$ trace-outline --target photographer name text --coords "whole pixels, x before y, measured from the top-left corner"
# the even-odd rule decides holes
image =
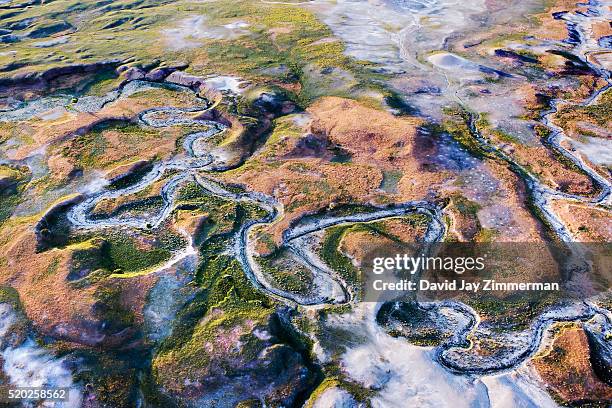
[[[424,279],[418,281],[404,280],[388,282],[381,279],[372,281],[372,286],[374,290],[379,292],[386,291],[463,291],[468,292],[491,291],[556,291],[560,290],[560,285],[556,282],[500,282],[490,279],[484,279],[480,281],[452,280],[453,281],[446,280],[442,282],[434,282]]]

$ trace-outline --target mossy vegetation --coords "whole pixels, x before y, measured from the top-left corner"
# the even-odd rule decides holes
[[[460,213],[463,215],[471,217],[476,217],[478,212],[482,207],[477,203],[468,199],[461,195],[457,194],[453,196],[451,201]]]
[[[494,128],[489,121],[486,114],[481,113],[475,124],[477,130],[488,137],[495,144],[510,144],[518,148],[527,149],[530,148],[521,142],[518,137],[498,128]],[[560,163],[564,167],[569,170],[578,173],[583,173],[581,169],[571,160],[551,145],[547,138],[551,135],[551,130],[547,127],[538,123],[534,127],[535,134],[540,137],[541,143],[549,148],[550,154],[556,162]],[[519,164],[525,170],[538,177],[542,175],[542,170],[535,171],[531,162],[526,162],[523,158]],[[550,165],[545,161],[539,161],[540,168]],[[519,166],[515,166],[515,170],[519,170]],[[596,194],[595,190],[592,194]]]
[[[13,287],[9,286],[1,285],[0,288],[0,303],[7,303],[11,305],[13,309],[17,311],[21,310],[22,305],[21,304],[19,294]]]
[[[7,330],[9,328],[10,338],[3,338],[3,345],[7,345],[12,344],[16,345],[21,343],[21,341],[25,340],[32,330],[31,324],[27,317],[18,291],[14,288],[8,285],[0,285],[0,303],[5,303],[9,305],[17,318],[8,324]],[[5,342],[9,339],[9,343]]]
[[[127,213],[131,216],[140,216],[143,214],[147,215],[158,210],[163,206],[164,202],[161,196],[157,195],[153,196],[147,197],[141,199],[137,199],[120,205],[110,211],[99,210],[97,207],[91,214],[91,219],[101,220],[108,218],[117,217]]]
[[[328,27],[320,22],[313,13],[305,9],[285,4],[266,4],[244,1],[230,5],[217,2],[206,6],[206,13],[210,18],[210,25],[216,21],[241,20],[251,23],[250,34],[237,39],[210,41],[206,54],[208,61],[206,68],[216,72],[235,72],[249,77],[256,76],[260,77],[270,75],[275,79],[283,81],[297,81],[301,83],[301,90],[298,97],[301,104],[306,104],[322,91],[311,85],[321,86],[321,81],[313,81],[312,74],[326,68],[338,68],[358,77],[363,66],[344,55],[344,45],[338,41],[320,41],[333,35]],[[328,83],[327,92],[335,93],[332,83]],[[231,68],[227,65],[229,61],[233,62]],[[280,72],[280,74],[269,74],[269,72]],[[278,67],[286,67],[280,71]]]
[[[432,124],[429,126],[433,133],[440,132],[446,132],[452,136],[456,141],[473,154],[480,158],[493,158],[490,152],[483,148],[483,147],[474,134],[472,127],[472,119],[470,113],[460,108],[449,108],[444,109],[446,118],[441,125]]]
[[[295,96],[303,107],[322,93],[349,97],[354,90],[364,87],[377,87],[373,80],[382,75],[371,72],[369,63],[354,60],[344,54],[344,43],[331,39],[334,33],[309,10],[283,2],[276,4],[245,0],[228,3],[223,1],[178,3],[173,1],[136,2],[128,0],[118,0],[108,5],[45,2],[37,7],[24,10],[16,17],[4,11],[5,28],[21,21],[31,21],[22,29],[12,30],[20,40],[0,47],[12,47],[17,53],[0,57],[0,66],[4,65],[6,72],[41,71],[70,64],[115,60],[124,61],[134,64],[149,65],[163,55],[162,63],[187,62],[191,72],[198,75],[234,74],[251,79],[255,78],[283,83],[300,83],[301,91]],[[40,40],[31,37],[32,27],[43,27],[49,18],[61,15],[67,26],[65,31],[54,35],[65,34],[67,39],[57,42],[49,48],[35,46]],[[80,85],[79,93],[102,94],[119,84],[112,71],[91,75]],[[238,22],[246,25],[235,34],[219,35],[226,25]],[[89,17],[87,25],[79,24],[79,16],[86,12]],[[160,36],[168,37],[167,41],[159,41]]]
[[[273,286],[283,290],[295,293],[306,294],[312,287],[313,277],[309,269],[299,263],[288,254],[286,250],[277,250],[276,252],[266,257],[259,257],[257,261],[262,269],[271,279]]]
[[[410,237],[398,236],[388,230],[385,224],[387,221],[379,221],[364,223],[358,223],[331,227],[325,230],[324,236],[319,249],[319,255],[324,262],[333,270],[340,275],[343,280],[357,291],[362,282],[362,277],[360,272],[353,264],[352,260],[340,250],[342,241],[348,234],[357,233],[365,233],[370,234],[374,237],[380,237],[396,244],[402,245],[417,242],[428,226],[429,220],[427,216],[422,214],[411,214],[409,215],[395,218],[411,229],[415,231],[415,235]]]
[[[153,166],[153,162],[148,162],[140,166],[139,166],[132,171],[116,178],[109,183],[108,189],[116,190],[120,190],[126,188],[135,184],[140,180],[148,173],[152,170]]]
[[[381,182],[380,189],[388,193],[396,193],[400,179],[402,178],[403,174],[401,171],[395,170],[389,171],[383,171],[383,178]]]
[[[320,256],[322,260],[348,283],[357,286],[360,281],[357,269],[353,265],[350,259],[345,255],[339,251],[340,242],[350,226],[338,226],[327,229],[320,249]]]
[[[361,384],[351,379],[343,370],[339,363],[335,362],[331,362],[324,365],[325,378],[312,393],[305,407],[309,408],[313,407],[318,398],[328,389],[335,387],[345,390],[362,406],[366,408],[373,408],[370,399],[376,394],[376,390],[365,387]],[[345,334],[350,337],[350,333]]]
[[[81,274],[88,275],[87,271],[103,270],[106,275],[110,273],[119,274],[143,271],[147,270],[168,260],[179,246],[184,244],[184,238],[177,234],[166,231],[157,236],[142,233],[138,237],[115,232],[91,239],[83,244],[76,244],[72,253],[71,264],[71,274],[77,280]],[[153,244],[143,244],[144,240],[152,240]]]
[[[104,329],[110,333],[115,333],[133,325],[134,323],[134,314],[121,303],[122,288],[117,281],[108,280],[97,287],[94,294],[96,301],[94,308],[94,314],[105,323]]]
[[[542,292],[540,293],[519,293],[511,294],[504,298],[497,296],[483,295],[473,296],[463,301],[477,311],[483,320],[483,324],[492,331],[518,331],[527,329],[537,317],[541,315],[545,310],[558,303],[560,299],[559,294],[552,292]]]
[[[21,202],[23,193],[26,186],[31,177],[31,173],[27,167],[23,167],[6,165],[0,165],[0,225],[2,225],[11,215],[16,206]]]
[[[110,349],[104,351],[88,349],[80,349],[69,352],[68,359],[79,361],[83,369],[75,372],[75,380],[87,385],[87,389],[96,396],[96,400],[105,405],[120,408],[134,407],[139,399],[138,389],[141,381],[145,382],[147,378],[147,354],[140,348],[135,349],[115,351]],[[166,407],[173,407],[169,400],[163,400]]]
[[[371,390],[367,390],[354,383],[347,381],[346,380],[343,375],[332,375],[334,376],[327,377],[312,393],[304,408],[312,408],[319,405],[317,402],[324,392],[332,388],[339,388],[344,390],[354,397],[356,401],[363,403],[365,408],[372,408],[368,398],[375,393]]]
[[[110,120],[99,123],[86,133],[75,137],[62,148],[62,154],[66,157],[71,158],[77,167],[101,169],[123,162],[128,162],[133,159],[133,146],[137,146],[147,142],[152,143],[172,136],[164,130],[160,131],[154,129],[144,128],[134,123],[118,120]]]
[[[14,40],[11,44],[4,44],[4,47],[12,47],[17,53],[14,59],[3,57],[3,64],[19,68],[26,67],[30,70],[35,67],[41,70],[77,62],[107,60],[115,58],[126,58],[131,55],[125,46],[127,35],[136,44],[152,42],[152,36],[147,34],[146,27],[155,20],[159,21],[153,14],[147,17],[149,24],[141,24],[139,30],[132,24],[125,24],[120,34],[109,25],[109,21],[115,21],[131,14],[135,10],[143,10],[170,2],[166,1],[155,1],[139,2],[131,0],[123,0],[100,7],[100,2],[45,2],[34,7],[25,7],[17,13],[5,8],[0,14],[3,23],[2,28],[9,29]],[[79,24],[78,19],[86,12],[91,17],[86,25]],[[68,41],[55,41],[54,45],[48,41],[61,35],[69,37]],[[138,55],[145,56],[149,51],[142,50]],[[125,35],[108,36],[104,32]],[[145,36],[146,40],[138,40],[137,35]]]
[[[131,272],[141,270],[161,263],[170,258],[171,253],[168,249],[162,248],[153,248],[146,250],[137,247],[135,241],[125,236],[113,236],[105,242],[107,243],[102,249],[102,259],[109,263],[107,269],[116,272]]]
[[[188,376],[207,370],[211,363],[221,358],[235,358],[247,361],[255,359],[267,342],[250,334],[253,326],[267,327],[269,318],[274,312],[276,306],[275,302],[266,296],[250,283],[237,260],[224,252],[240,226],[249,219],[256,219],[264,215],[258,207],[224,200],[211,196],[197,184],[191,183],[185,185],[179,192],[179,199],[183,206],[190,206],[190,210],[208,214],[206,232],[200,235],[200,261],[196,274],[197,295],[179,313],[171,336],[162,343],[153,363],[154,373],[157,382],[164,384],[175,384],[176,369],[180,367],[189,367],[189,373],[182,373]],[[238,356],[233,354],[222,357],[205,345],[215,344],[220,341],[218,337],[234,331],[245,331],[240,340],[243,345]],[[182,392],[182,387],[172,388],[172,392]],[[228,365],[227,370],[234,370]]]
[[[253,86],[240,97],[229,97],[218,109],[239,118],[246,130],[218,143],[233,147],[244,144],[245,158],[264,143],[272,147],[240,169],[257,167],[283,150],[284,141],[303,136],[304,129],[291,117],[278,118],[289,103],[297,104],[297,113],[323,94],[366,99],[369,106],[391,108],[397,116],[416,113],[401,97],[374,82],[383,75],[371,73],[369,64],[345,56],[345,45],[307,8],[261,1],[213,1],[127,0],[88,2],[72,1],[49,1],[19,10],[0,9],[1,28],[10,26],[16,41],[0,46],[0,51],[10,48],[13,56],[0,52],[0,68],[7,75],[114,58],[135,65],[161,66],[178,61],[189,63],[188,73],[198,75],[235,75],[265,86]],[[145,401],[153,406],[170,406],[174,404],[158,390],[181,396],[200,391],[192,386],[217,369],[230,382],[245,370],[265,360],[262,351],[270,346],[297,351],[311,372],[317,371],[309,360],[311,340],[283,328],[280,315],[292,313],[257,288],[257,282],[250,282],[233,252],[236,236],[246,222],[266,217],[266,211],[255,204],[221,199],[192,181],[178,188],[177,207],[166,224],[146,231],[74,231],[65,217],[67,206],[47,216],[40,225],[40,251],[60,246],[69,257],[51,257],[42,276],[59,275],[58,268],[68,262],[73,287],[91,289],[94,302],[93,312],[109,332],[135,328],[139,318],[124,305],[129,303],[118,276],[129,277],[154,270],[186,245],[186,240],[174,230],[180,226],[193,232],[199,260],[190,289],[195,293],[177,314],[170,336],[145,352],[83,353],[85,362],[101,370],[80,370],[75,379],[92,387],[102,406],[135,406],[143,392]],[[173,137],[169,150],[147,158],[147,164],[112,182],[109,189],[122,189],[139,181],[164,154],[173,154],[180,149],[186,128],[162,131],[137,125],[134,120],[105,121],[61,144],[61,152],[79,169],[108,169],[131,162],[136,153],[126,148],[138,144],[152,146]],[[403,245],[403,238],[383,221],[335,226],[325,230],[318,255],[351,286],[358,287],[362,277],[342,248],[342,241],[350,234],[364,233]],[[478,139],[478,130],[486,128],[493,140],[516,144],[517,137],[491,128],[483,114],[480,118],[460,108],[449,108],[441,125],[431,125],[432,131],[448,134],[479,158],[500,159]],[[484,315],[484,324],[511,330],[521,330],[556,299],[509,298],[502,308],[494,299],[476,297],[467,302]],[[311,289],[312,275],[274,246],[271,235],[260,234],[272,254],[258,260],[277,288],[303,294]],[[427,313],[411,304],[404,311],[410,331],[409,341],[422,346],[436,346],[450,335],[427,321]],[[77,101],[83,94],[102,95],[116,87],[121,79],[112,68],[68,81],[62,89],[71,89]],[[106,212],[100,210],[99,217],[146,213],[163,204],[156,185],[128,197]],[[337,359],[326,367],[327,378],[312,394],[311,402],[329,387],[342,387],[367,407],[369,397],[377,391],[347,380]],[[154,106],[201,106],[191,94],[159,87],[129,96],[131,101],[141,98]],[[482,228],[478,221],[479,204],[459,195],[450,198],[452,209],[475,224],[474,240],[492,242],[498,232]],[[0,180],[10,179],[11,194],[0,195],[0,224],[21,200],[19,188],[30,177],[0,165]],[[286,211],[298,210],[336,192],[329,181],[299,182],[302,197],[286,207]],[[400,218],[416,233],[411,239],[420,239],[430,220],[422,214]],[[349,204],[324,209],[327,216],[365,213],[375,208]],[[402,172],[386,170],[380,188],[388,193],[395,194]],[[334,169],[345,172],[352,158],[347,151],[332,146]],[[586,107],[600,125],[606,119],[608,95],[603,95],[597,108]],[[328,341],[354,342],[359,333],[330,329]],[[296,162],[286,169],[297,174],[317,171],[318,164]],[[220,35],[208,33],[240,22],[240,32]],[[60,41],[64,35],[68,41],[49,47],[37,45],[41,40]],[[259,400],[248,397],[237,406],[261,406]],[[330,308],[323,313],[346,313],[350,305]],[[11,291],[0,287],[0,299],[11,299]],[[227,190],[242,194],[243,189],[235,185]],[[334,350],[336,359],[344,350],[342,344]],[[9,134],[2,129],[0,140],[7,140]],[[88,16],[88,24],[82,24],[82,16]],[[152,371],[147,365],[153,355]],[[302,321],[306,331],[314,330]],[[546,129],[538,129],[543,138]]]
[[[274,158],[277,151],[285,151],[287,142],[288,139],[297,138],[303,135],[304,132],[302,128],[298,127],[295,123],[292,115],[276,119],[274,122],[274,126],[266,142],[266,149],[265,158]]]
[[[596,103],[585,106],[575,105],[563,105],[559,110],[554,119],[557,124],[564,128],[571,122],[582,120],[586,120],[591,121],[597,125],[603,127],[609,127],[610,123],[610,113],[612,110],[612,90],[609,89],[602,93]]]

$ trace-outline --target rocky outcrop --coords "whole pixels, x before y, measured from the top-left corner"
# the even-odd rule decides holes
[[[205,85],[206,80],[202,77],[186,73],[186,72],[177,70],[173,72],[165,78],[165,81],[171,83],[188,87],[195,90],[212,102],[221,100],[222,96],[221,92]]]
[[[138,67],[130,67],[128,68],[122,69],[118,69],[118,72],[123,74],[126,80],[128,81],[141,80],[145,78],[146,74],[146,72],[142,69]],[[123,66],[119,68],[123,68],[126,66]]]
[[[56,244],[63,241],[65,231],[55,231],[59,228],[56,228],[58,218],[72,206],[80,202],[84,199],[83,195],[79,194],[67,198],[50,207],[41,218],[35,227],[35,231],[37,243],[37,251],[43,251]]]
[[[160,82],[164,81],[178,83],[178,82],[170,81],[166,80],[169,76],[177,71],[183,70],[189,66],[185,63],[177,63],[165,66],[159,66],[159,61],[154,61],[153,63],[146,65],[122,65],[117,68],[116,72],[124,77],[124,83],[135,80],[145,80],[153,82]]]
[[[198,88],[205,82],[204,78],[186,73],[182,71],[176,71],[169,74],[165,81],[172,83],[194,88]]]
[[[145,75],[145,79],[151,81],[158,82],[164,80],[164,79],[178,68],[174,67],[159,67],[161,68],[156,68],[152,70]]]
[[[21,73],[5,78],[0,78],[0,95],[10,93],[12,88],[21,88],[26,87],[30,88],[47,89],[51,87],[51,83],[60,78],[75,75],[95,74],[100,71],[114,68],[120,64],[121,60],[109,60],[87,64],[72,64],[64,66],[51,68],[47,70],[39,72],[29,72]]]

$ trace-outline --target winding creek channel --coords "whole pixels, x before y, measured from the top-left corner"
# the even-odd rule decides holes
[[[77,229],[102,229],[123,226],[143,229],[159,226],[174,210],[177,190],[183,183],[194,181],[211,194],[227,200],[253,203],[268,213],[260,219],[248,221],[238,229],[232,250],[252,284],[276,299],[292,305],[320,307],[326,305],[346,303],[352,301],[352,294],[340,277],[298,244],[301,238],[337,225],[370,222],[419,213],[427,216],[430,221],[425,237],[425,242],[441,242],[445,235],[445,225],[442,219],[443,209],[428,201],[414,201],[387,207],[374,208],[367,212],[340,216],[319,214],[293,226],[283,232],[282,245],[312,270],[318,289],[317,296],[304,296],[276,288],[267,280],[255,258],[251,233],[254,228],[275,222],[283,216],[283,206],[272,197],[256,192],[236,193],[206,176],[206,170],[215,169],[216,159],[205,148],[205,141],[225,130],[225,126],[216,122],[195,118],[207,108],[182,109],[170,107],[148,109],[141,113],[138,120],[142,126],[160,128],[178,125],[193,125],[208,127],[206,131],[193,132],[186,137],[183,146],[185,154],[157,164],[135,184],[119,190],[101,189],[74,206],[68,213],[68,218]],[[480,319],[476,311],[461,303],[447,301],[436,306],[464,316],[469,323],[454,335],[454,340],[438,348],[436,354],[437,361],[455,373],[485,375],[512,370],[534,355],[540,348],[547,329],[556,322],[588,320],[602,314],[602,310],[586,302],[549,311],[537,318],[530,327],[527,345],[501,361],[495,360],[484,363],[478,359],[465,359],[461,352],[470,343],[468,339],[478,327]],[[610,197],[610,183],[569,151],[560,146],[558,140],[564,135],[561,130],[551,125],[553,131],[549,139],[551,146],[572,159],[575,164],[593,179],[601,193],[594,199],[558,192],[546,186],[480,135],[474,124],[475,116],[471,125],[474,135],[485,149],[506,161],[523,179],[529,188],[535,205],[545,216],[545,220],[561,241],[572,242],[572,235],[549,207],[550,200],[563,199],[594,205],[605,202]],[[170,170],[177,171],[163,186],[161,192],[163,205],[157,214],[146,218],[111,218],[100,220],[91,217],[91,212],[101,200],[120,197],[141,191],[162,178]],[[542,123],[550,124],[549,117],[561,101],[554,101],[551,110],[543,115]],[[591,97],[588,103],[593,103],[597,97]],[[185,252],[193,250],[189,244]],[[174,259],[181,259],[180,253]]]
[[[271,284],[260,269],[254,254],[253,229],[273,223],[283,218],[283,206],[273,197],[257,192],[236,193],[207,176],[218,170],[220,157],[216,157],[208,150],[206,141],[225,131],[225,124],[197,118],[211,106],[202,98],[202,105],[191,108],[159,107],[146,110],[138,115],[138,123],[144,127],[163,128],[181,125],[207,128],[188,134],[183,144],[184,153],[154,164],[151,170],[134,184],[124,188],[112,190],[102,186],[88,195],[68,211],[68,219],[76,229],[99,230],[121,227],[144,229],[159,227],[173,212],[179,187],[188,182],[195,182],[211,194],[227,200],[252,203],[265,210],[266,215],[260,219],[247,221],[238,230],[229,251],[237,258],[252,284],[272,297],[293,306],[310,307],[350,303],[354,297],[347,285],[338,275],[300,245],[301,238],[338,225],[371,222],[418,213],[427,216],[429,224],[425,237],[425,242],[439,242],[444,239],[446,231],[443,215],[444,209],[432,202],[415,201],[384,207],[375,207],[367,212],[341,216],[320,214],[292,226],[283,233],[281,244],[312,271],[319,292],[314,296],[306,296],[282,290]],[[502,359],[485,361],[481,359],[466,357],[471,337],[479,327],[480,318],[475,310],[461,303],[447,301],[434,304],[423,304],[427,308],[446,309],[455,314],[463,316],[464,326],[454,334],[453,339],[436,349],[435,358],[442,366],[457,374],[485,376],[514,370],[541,349],[548,329],[556,322],[598,320],[605,330],[611,330],[610,313],[587,301],[579,302],[547,311],[536,319],[524,335],[524,346]],[[552,100],[550,109],[543,113],[539,121],[550,130],[547,145],[563,156],[591,178],[598,192],[596,197],[585,197],[559,192],[545,185],[527,170],[483,137],[477,129],[478,114],[471,114],[469,128],[484,150],[505,161],[526,184],[533,204],[543,221],[561,242],[574,242],[573,236],[567,227],[554,212],[550,204],[552,200],[568,200],[591,206],[609,205],[612,189],[610,181],[588,165],[585,161],[562,146],[560,142],[567,137],[561,128],[552,123],[551,119],[564,100]],[[163,205],[156,214],[146,217],[128,217],[99,219],[92,216],[92,211],[101,200],[114,199],[139,192],[164,178],[170,171],[173,175],[166,181],[161,190]],[[581,51],[581,60],[606,81],[606,85],[596,91],[581,104],[585,106],[595,103],[601,93],[612,87],[609,71],[590,62],[583,20],[572,17],[571,22],[579,36],[577,50]],[[76,108],[85,111],[95,111],[112,101],[129,95],[147,87],[161,85],[138,80],[127,83],[122,88],[103,97],[81,98]],[[0,113],[0,121],[24,120],[52,107],[65,105],[67,98],[55,97]],[[174,261],[195,253],[191,244],[174,257]],[[193,92],[190,88],[163,84],[185,92]]]

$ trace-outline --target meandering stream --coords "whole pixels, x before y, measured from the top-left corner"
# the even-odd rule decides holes
[[[429,201],[412,201],[388,207],[376,207],[367,212],[340,216],[322,214],[296,224],[284,231],[281,244],[311,269],[319,292],[312,297],[279,289],[270,283],[259,266],[254,253],[253,230],[280,220],[284,213],[283,206],[273,197],[257,192],[234,193],[205,174],[214,170],[219,158],[212,155],[205,142],[227,129],[224,124],[197,118],[210,107],[203,99],[202,105],[188,108],[164,106],[146,110],[138,115],[138,124],[144,127],[163,128],[180,125],[200,128],[185,137],[182,147],[184,151],[167,160],[155,163],[150,171],[133,185],[115,190],[102,186],[70,209],[68,219],[76,229],[98,230],[120,227],[143,229],[159,227],[172,213],[176,206],[177,191],[185,183],[194,181],[211,194],[227,200],[252,203],[265,210],[266,215],[260,219],[246,221],[238,230],[230,250],[240,263],[246,275],[253,285],[276,299],[294,306],[300,305],[305,307],[340,304],[353,301],[353,295],[343,280],[296,243],[303,237],[338,225],[376,221],[418,213],[427,216],[429,223],[425,238],[425,242],[438,242],[444,239],[446,229],[442,218],[443,209]],[[587,302],[547,311],[533,322],[528,331],[529,341],[525,348],[503,360],[488,361],[485,365],[482,360],[466,358],[464,350],[470,336],[478,327],[480,319],[476,311],[462,304],[448,301],[437,305],[466,317],[469,322],[454,338],[436,351],[436,358],[444,366],[458,374],[487,375],[515,369],[540,350],[546,331],[557,321],[584,321],[603,315],[605,325],[611,325],[609,312]],[[506,162],[526,183],[533,204],[545,223],[560,241],[573,243],[574,239],[567,227],[550,207],[553,200],[568,200],[592,206],[609,203],[612,190],[610,181],[588,165],[584,160],[562,146],[560,142],[567,137],[562,129],[554,124],[551,119],[565,100],[555,99],[548,110],[542,114],[541,123],[551,130],[547,140],[549,147],[562,155],[591,178],[598,191],[594,198],[565,193],[550,188],[481,135],[476,125],[479,116],[471,114],[469,127],[483,149]],[[173,172],[161,189],[162,206],[154,215],[143,217],[113,217],[101,219],[92,217],[92,212],[101,201],[137,193],[162,180],[169,172]],[[126,97],[147,87],[161,85],[142,81],[133,81],[103,97],[82,97],[73,109],[95,112],[114,100]],[[0,121],[15,121],[27,119],[51,108],[65,106],[67,98],[53,97],[0,113]],[[572,21],[581,37],[577,49],[582,51],[581,60],[607,82],[605,86],[597,90],[580,105],[588,106],[596,102],[600,94],[612,87],[609,72],[589,61],[584,25],[581,21]],[[188,246],[172,260],[182,259],[183,254],[194,255],[192,244]],[[189,88],[172,85],[183,91],[190,92]]]
[[[340,216],[324,214],[310,217],[284,231],[281,244],[310,267],[319,290],[316,296],[307,296],[282,290],[271,284],[261,270],[254,255],[253,228],[271,224],[283,217],[283,206],[272,197],[256,192],[236,193],[227,189],[220,183],[207,177],[203,171],[214,167],[215,159],[204,147],[205,141],[223,131],[226,127],[213,121],[194,119],[194,114],[203,110],[161,107],[144,111],[139,116],[140,125],[160,128],[181,125],[208,127],[207,131],[198,131],[188,134],[183,144],[185,154],[158,163],[134,185],[117,190],[101,189],[73,207],[67,215],[76,228],[91,229],[100,229],[124,226],[143,229],[157,227],[167,219],[175,208],[176,193],[183,183],[194,181],[211,194],[226,200],[252,203],[265,210],[266,215],[260,219],[248,221],[241,226],[236,234],[232,250],[252,284],[276,299],[293,305],[318,306],[351,302],[352,296],[346,284],[335,273],[294,243],[303,237],[337,225],[370,222],[419,213],[427,216],[429,220],[428,230],[424,238],[426,242],[438,242],[443,240],[446,226],[442,220],[442,209],[427,201],[414,201],[389,207],[373,208],[366,212]],[[455,352],[468,343],[466,339],[477,329],[480,320],[478,314],[472,309],[462,304],[449,301],[439,305],[466,316],[472,323],[455,336],[455,341],[446,344],[438,349],[436,357],[445,366],[457,373],[485,375],[513,369],[539,350],[544,333],[554,322],[587,320],[600,313],[596,308],[584,304],[578,307],[550,311],[539,317],[530,327],[531,339],[527,347],[504,361],[495,361],[486,366],[480,361],[467,361]],[[561,240],[571,242],[572,238],[566,227],[548,206],[551,199],[566,199],[596,205],[608,199],[610,195],[610,183],[576,157],[576,164],[587,174],[597,174],[598,178],[592,177],[602,191],[595,200],[558,192],[544,185],[480,135],[474,124],[475,116],[471,124],[474,134],[485,149],[506,161],[525,181],[530,189],[535,205],[547,216],[546,220]],[[165,173],[170,170],[177,172],[164,185],[161,190],[163,205],[156,215],[146,217],[94,219],[90,213],[101,200],[137,193],[163,178]],[[556,141],[556,137],[551,136],[551,144],[569,155]],[[544,118],[548,118],[551,113],[545,113]]]

